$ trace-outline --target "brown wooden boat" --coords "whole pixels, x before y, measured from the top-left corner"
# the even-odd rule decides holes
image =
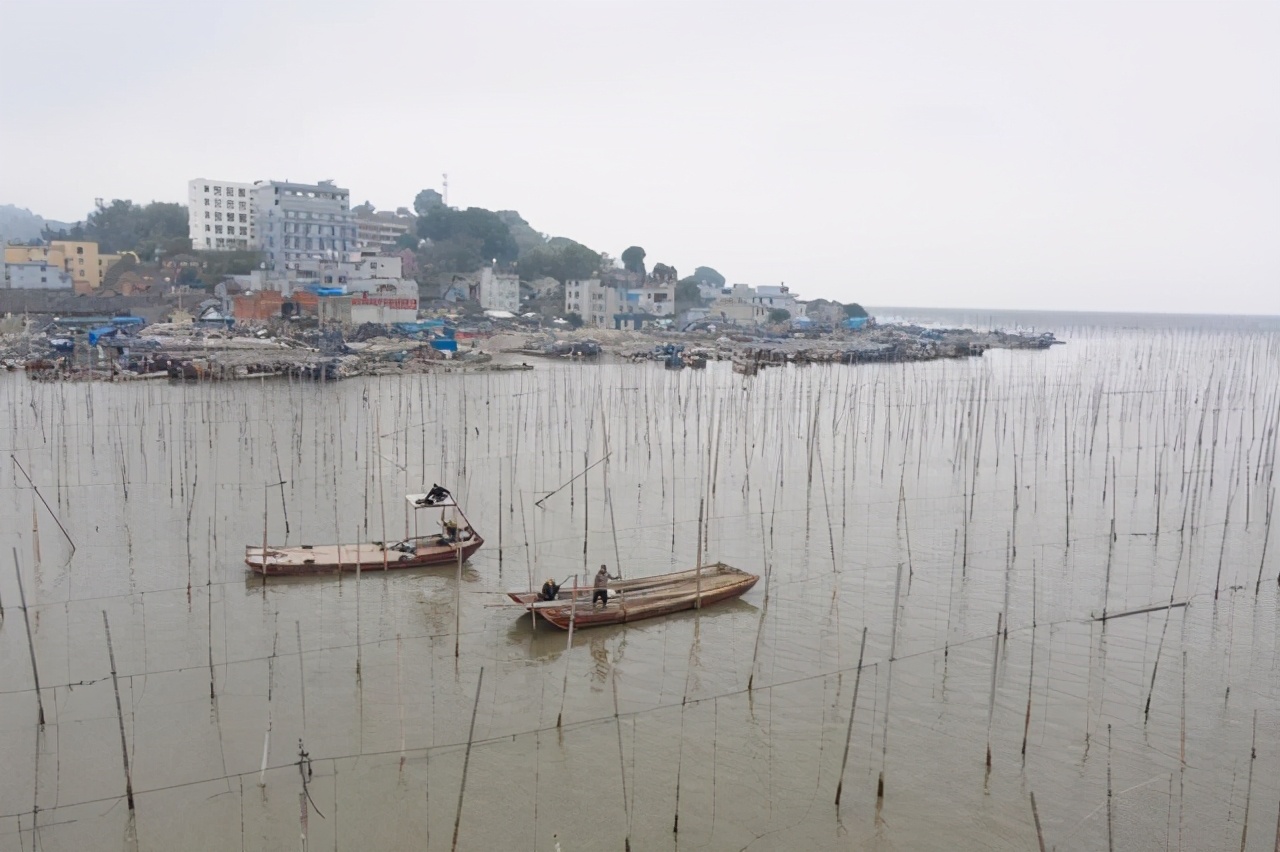
[[[438,485],[426,494],[407,495],[406,499],[416,508],[440,508],[442,532],[423,536],[410,537],[394,543],[374,542],[354,544],[304,545],[276,547],[261,545],[246,546],[245,562],[255,573],[267,575],[299,575],[411,568],[456,564],[467,561],[483,544],[484,540],[473,528],[450,493]],[[461,521],[446,516],[447,509]]]
[[[580,586],[575,590],[562,586],[555,600],[543,601],[539,592],[509,592],[508,596],[561,629],[569,629],[571,621],[577,628],[624,623],[711,605],[739,597],[755,585],[760,577],[722,563],[716,563],[678,572],[610,582],[608,605],[592,607],[593,586]]]

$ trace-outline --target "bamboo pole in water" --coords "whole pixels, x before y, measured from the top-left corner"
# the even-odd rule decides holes
[[[1039,852],[1046,852],[1046,849],[1035,799],[1034,792],[1030,792],[1030,796],[1031,808],[1037,837]]]
[[[39,680],[37,663],[30,623],[30,618],[25,598],[25,594],[16,546],[13,551],[15,570],[20,596],[20,606],[23,613],[33,673],[33,677],[38,709],[38,727],[43,728],[45,724],[45,717]]]
[[[855,714],[867,634],[868,628],[864,626],[857,669],[845,744],[841,764],[841,770],[835,796],[835,805],[839,807],[853,728],[854,714]]]
[[[474,738],[475,721],[477,714],[483,680],[484,668],[480,667],[476,694],[465,753],[463,768],[451,848],[455,852],[458,847],[458,841],[465,789],[472,745]]]
[[[108,618],[105,610],[102,610],[104,627],[109,655],[110,668],[118,718],[121,741],[123,762],[126,782],[126,791],[127,805],[130,812],[135,810],[131,773],[128,756],[128,751],[116,668]]]
[[[702,559],[702,535],[704,512],[704,499],[700,497],[698,527],[697,562],[695,571],[696,577],[696,586],[695,609],[700,611],[701,607],[701,594],[702,586],[701,581]]]
[[[569,627],[567,632],[565,670],[562,688],[561,709],[557,716],[556,727],[561,729],[564,705],[566,699],[569,670],[569,652],[572,647],[572,642],[576,619],[576,606],[578,586],[578,577],[576,573],[573,578],[573,586],[571,595]],[[530,609],[532,618],[536,619],[536,611],[531,605]]]
[[[1241,841],[1240,848],[1242,852],[1246,849],[1247,834],[1254,766],[1256,761],[1256,741],[1257,709],[1255,709],[1253,715],[1252,737],[1248,779],[1246,789],[1246,800],[1244,810]]]
[[[993,658],[988,717],[986,758],[985,763],[988,775],[992,767],[992,754],[991,739],[997,681],[1001,628],[1004,614],[999,612],[995,637],[995,646],[993,652]]]
[[[1108,724],[1107,757],[1107,797],[1106,801],[1107,819],[1107,836],[1109,852],[1113,852],[1114,848],[1112,775],[1111,724]]]

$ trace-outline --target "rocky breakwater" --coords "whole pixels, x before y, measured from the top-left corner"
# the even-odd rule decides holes
[[[893,363],[979,356],[990,349],[1046,349],[1061,342],[1050,333],[1034,335],[996,331],[983,332],[966,329],[935,329],[909,325],[879,325],[841,336],[736,342],[732,355],[735,371],[750,374],[762,367],[786,364],[839,363],[846,364],[869,363]]]
[[[735,347],[733,361],[739,372],[754,372],[758,367],[790,363],[800,364],[823,363],[894,363],[980,356],[989,349],[1044,349],[1060,342],[1050,334],[1034,336],[995,331],[983,332],[966,329],[933,329],[907,325],[887,325],[873,327],[846,336],[825,338],[743,343]]]

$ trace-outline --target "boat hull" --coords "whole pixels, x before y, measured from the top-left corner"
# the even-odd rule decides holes
[[[420,545],[413,554],[385,547],[379,542],[354,545],[305,546],[281,548],[267,547],[264,560],[261,546],[246,546],[246,563],[254,573],[269,576],[291,576],[363,571],[419,568],[455,564],[466,561],[480,549],[484,542],[483,538],[477,537],[455,544],[440,542]]]
[[[609,602],[603,607],[592,606],[593,587],[580,587],[575,591],[563,589],[555,601],[541,601],[538,592],[519,592],[507,593],[511,599],[528,607],[554,626],[568,630],[571,622],[578,628],[626,623],[709,606],[739,597],[754,586],[760,577],[720,563],[702,567],[701,592],[696,569],[665,575],[609,583]]]

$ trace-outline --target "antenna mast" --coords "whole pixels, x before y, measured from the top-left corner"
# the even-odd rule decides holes
[[[442,176],[442,189],[444,206],[448,207],[448,176],[446,172]]]

